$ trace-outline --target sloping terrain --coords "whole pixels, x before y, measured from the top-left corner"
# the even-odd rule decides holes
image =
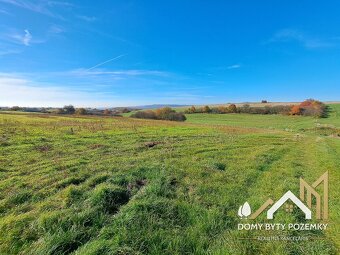
[[[0,254],[187,254],[338,254],[340,235],[340,190],[338,186],[340,179],[340,139],[335,135],[340,122],[339,106],[332,106],[330,117],[317,120],[304,117],[223,114],[190,114],[186,123],[119,118],[54,116],[34,114],[0,114]],[[291,231],[281,232],[237,231],[237,224],[243,221],[236,215],[239,207],[247,200],[253,208],[257,208],[269,197],[277,200],[289,189],[298,194],[300,176],[312,184],[325,170],[330,172],[330,212],[329,227],[327,231]],[[251,239],[259,235],[277,234],[289,236],[299,235],[313,237],[310,241],[264,242]],[[275,222],[304,222],[299,211],[295,208],[291,215],[282,210],[276,215]],[[258,221],[266,221],[262,215]]]

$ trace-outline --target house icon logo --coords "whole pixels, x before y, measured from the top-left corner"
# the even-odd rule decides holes
[[[316,199],[315,200],[315,207],[316,219],[328,219],[328,171],[322,175],[311,185],[307,183],[304,179],[300,178],[300,196],[299,198],[290,190],[285,193],[280,199],[275,202],[270,198],[257,210],[252,214],[251,212],[251,208],[248,202],[246,202],[241,206],[239,208],[238,212],[238,216],[242,218],[256,219],[261,213],[267,209],[267,219],[273,219],[276,211],[282,206],[286,204],[286,212],[292,212],[294,207],[295,206],[301,210],[304,214],[306,219],[312,219],[312,208],[313,210],[312,198]],[[316,190],[317,187],[323,188],[323,195],[321,196]],[[321,210],[321,204],[323,205]]]

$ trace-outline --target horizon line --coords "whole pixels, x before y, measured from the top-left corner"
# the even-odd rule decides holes
[[[301,101],[268,101],[265,103],[260,102],[262,101],[248,101],[236,102],[218,103],[186,104],[165,103],[143,104],[138,105],[116,106],[82,106],[75,104],[69,103],[71,104],[65,104],[61,106],[20,106],[20,104],[16,105],[8,105],[4,106],[4,105],[0,106],[0,108],[6,108],[15,107],[17,106],[23,108],[61,108],[68,105],[71,105],[77,108],[88,108],[92,109],[101,108],[135,108],[149,106],[171,106],[175,107],[196,106],[206,106],[204,105],[212,106],[227,105],[234,104],[238,105],[243,104],[261,104],[266,105],[283,103],[281,104],[293,104],[302,102],[303,100]],[[340,100],[330,100],[324,101],[318,100],[326,104],[340,104]]]

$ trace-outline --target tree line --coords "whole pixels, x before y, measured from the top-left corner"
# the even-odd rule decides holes
[[[327,117],[327,106],[323,103],[317,100],[312,99],[308,99],[296,105],[278,105],[270,106],[272,105],[267,105],[263,107],[255,106],[250,106],[248,103],[238,107],[234,104],[230,104],[227,106],[223,106],[211,107],[207,106],[199,107],[192,106],[184,111],[186,114],[205,113],[225,114],[232,113],[237,113],[260,114],[273,114],[296,115],[308,116],[319,117]],[[267,103],[267,101],[263,100],[262,103]]]
[[[292,115],[311,116],[320,118],[323,117],[327,117],[328,109],[326,105],[320,101],[312,99],[308,99],[296,105],[279,105],[251,106],[248,104],[244,104],[241,106],[237,106],[234,104],[230,104],[226,106],[223,105],[215,107],[211,107],[207,105],[202,107],[198,107],[192,106],[183,112],[177,112],[169,107],[165,107],[155,110],[148,110],[138,111],[130,116],[136,118],[178,121],[185,121],[186,119],[185,114],[208,113],[222,114],[237,113],[260,114],[277,114]],[[128,113],[132,111],[132,109],[126,108],[99,109],[91,108],[76,108],[72,105],[67,105],[62,108],[48,108],[22,107],[14,106],[10,108],[8,107],[2,107],[0,110],[22,111],[61,114],[90,115],[96,115],[119,116],[124,113]],[[263,99],[261,103],[265,104],[269,103]]]
[[[65,105],[65,106],[61,108],[43,107],[21,107],[17,106],[9,107],[4,107],[0,108],[0,110],[7,111],[13,111],[30,112],[43,113],[60,114],[64,114],[73,115],[71,114],[80,115],[107,115],[116,116],[120,114],[127,113],[131,112],[131,109],[123,107],[119,107],[108,109],[85,108],[79,107],[81,108],[76,108],[72,105]]]

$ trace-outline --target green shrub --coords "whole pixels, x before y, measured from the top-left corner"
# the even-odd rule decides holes
[[[210,107],[206,105],[206,106],[203,107],[202,110],[203,113],[211,113],[212,111]]]
[[[74,106],[70,105],[67,105],[63,107],[63,110],[65,114],[74,114],[76,110],[75,110]]]
[[[147,111],[139,111],[131,115],[131,117],[135,118],[150,119],[157,119],[156,113],[154,111],[150,110],[145,110]]]
[[[75,111],[76,114],[79,115],[86,115],[87,114],[87,110],[84,108],[77,108]]]
[[[139,111],[134,114],[133,114],[130,116],[134,118],[151,119],[165,120],[176,121],[185,121],[186,119],[185,115],[181,112],[177,112],[169,107],[165,107],[163,108],[158,109],[155,111],[149,110],[143,111]]]
[[[171,113],[170,113],[164,118],[165,120],[176,121],[185,121],[186,119],[185,115],[182,113],[173,112]]]

